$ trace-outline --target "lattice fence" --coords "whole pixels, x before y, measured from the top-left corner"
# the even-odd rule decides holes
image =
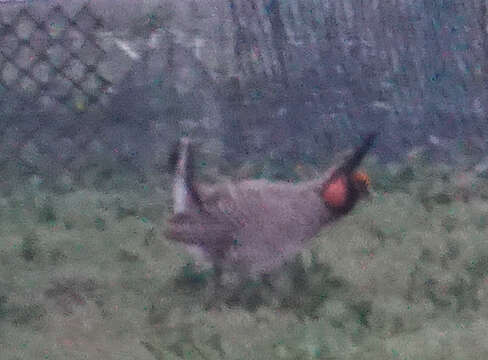
[[[27,4],[14,13],[15,15],[0,22],[0,95],[6,92],[20,96],[23,100],[36,103],[44,109],[62,105],[76,112],[82,112],[91,106],[102,104],[111,83],[98,72],[99,66],[106,53],[97,43],[97,36],[103,28],[102,20],[86,5],[73,15],[68,15],[61,6],[54,6],[41,19],[32,13]]]

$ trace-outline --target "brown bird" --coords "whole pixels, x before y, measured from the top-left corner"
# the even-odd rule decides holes
[[[376,134],[369,134],[358,148],[340,166],[331,168],[322,176],[314,180],[294,184],[286,182],[271,182],[264,180],[249,180],[237,182],[226,182],[213,185],[196,184],[193,180],[192,168],[192,146],[189,138],[182,138],[174,155],[175,177],[173,189],[174,215],[169,221],[166,236],[200,251],[212,262],[216,269],[233,268],[253,276],[269,272],[303,249],[306,242],[318,234],[322,227],[332,224],[339,218],[349,213],[361,197],[368,192],[369,179],[366,174],[355,170],[373,144]]]

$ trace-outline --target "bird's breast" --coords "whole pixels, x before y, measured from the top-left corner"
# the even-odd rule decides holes
[[[232,262],[243,263],[252,267],[251,272],[266,271],[278,265],[302,249],[307,241],[315,236],[326,222],[327,209],[317,193],[303,190],[293,186],[286,187],[260,186],[256,184],[250,183],[242,187],[233,189],[233,196],[231,201],[221,203],[222,211],[232,218],[236,218],[233,222],[239,225],[236,232],[229,258]]]

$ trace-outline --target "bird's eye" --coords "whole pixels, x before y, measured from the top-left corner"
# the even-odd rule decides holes
[[[361,188],[368,189],[370,186],[370,184],[371,182],[369,177],[366,173],[361,171],[358,171],[354,173],[353,178],[354,183],[357,185]]]

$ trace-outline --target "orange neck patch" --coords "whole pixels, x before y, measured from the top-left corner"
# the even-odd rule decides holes
[[[348,195],[348,187],[347,180],[345,176],[340,176],[332,182],[325,185],[322,194],[323,199],[325,200],[327,204],[335,208],[339,208],[345,206],[347,201]]]

